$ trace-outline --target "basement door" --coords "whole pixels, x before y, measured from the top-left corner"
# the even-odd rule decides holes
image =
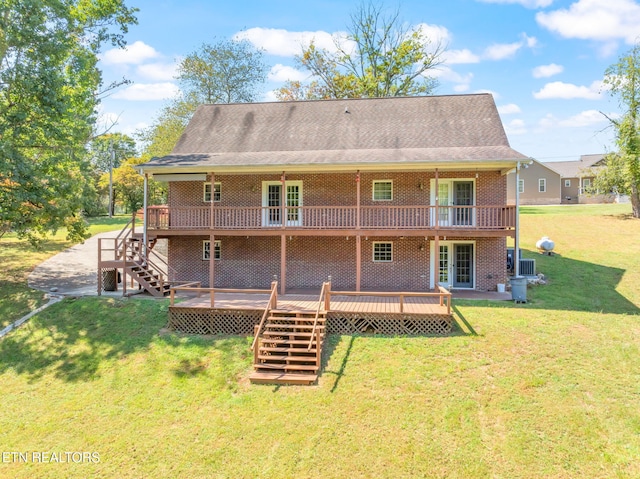
[[[284,209],[284,216],[286,220],[286,226],[302,226],[301,206],[302,208],[302,181],[287,181],[284,186],[285,190],[284,201],[284,208],[282,208],[283,196],[283,184],[279,182],[263,182],[263,198],[262,200],[263,212],[262,222],[263,226],[282,226],[282,215]]]
[[[439,244],[439,253],[437,258],[438,264],[438,284],[444,287],[449,287],[461,289],[474,289],[475,269],[474,242],[445,242],[441,241]],[[432,259],[433,258],[434,241],[431,244]],[[433,270],[431,273],[431,284],[433,284]]]

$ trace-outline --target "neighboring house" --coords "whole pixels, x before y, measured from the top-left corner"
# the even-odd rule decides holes
[[[560,204],[561,200],[561,179],[560,174],[553,167],[552,163],[543,163],[533,159],[530,164],[526,164],[520,169],[518,191],[519,189],[519,205],[537,205]],[[512,172],[508,174],[507,187],[507,198],[508,204],[512,205],[516,203],[516,172]]]
[[[488,94],[469,95],[205,105],[199,107],[171,154],[139,166],[143,175],[168,183],[168,205],[149,208],[146,223],[148,241],[167,237],[170,280],[200,281],[205,286],[241,288],[267,288],[276,277],[282,291],[317,290],[330,276],[334,289],[365,291],[426,291],[441,285],[455,289],[495,290],[498,283],[506,283],[506,241],[515,235],[516,209],[507,205],[507,173],[530,159],[510,147],[492,96]]]
[[[594,171],[603,166],[604,154],[592,154],[588,155],[582,155],[578,161],[549,162],[545,164],[555,170],[560,174],[561,196],[561,204],[592,203],[607,203],[616,201],[615,195],[605,194],[599,194],[591,188],[595,177]]]

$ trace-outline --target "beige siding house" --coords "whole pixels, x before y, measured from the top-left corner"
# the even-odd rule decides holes
[[[594,178],[594,170],[602,166],[605,154],[591,154],[589,155],[582,155],[578,161],[552,162],[547,163],[548,166],[553,168],[558,171],[561,177],[561,204],[592,203],[606,203],[616,201],[615,195],[607,195],[599,194],[591,189]]]
[[[561,181],[560,174],[552,168],[552,164],[546,164],[533,159],[529,164],[525,165],[520,169],[519,182],[519,201],[521,205],[537,205],[560,204],[561,194]],[[508,174],[507,187],[507,196],[508,204],[513,205],[516,200],[516,189],[515,172]]]

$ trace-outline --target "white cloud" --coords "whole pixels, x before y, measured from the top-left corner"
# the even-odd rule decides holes
[[[541,8],[550,6],[553,2],[553,0],[478,0],[484,3],[510,4],[519,4],[527,8]]]
[[[450,82],[455,84],[454,89],[455,91],[460,92],[468,91],[474,76],[471,72],[464,75],[458,73],[446,66],[440,65],[437,68],[431,69],[427,72],[429,76],[431,76],[443,81]]]
[[[597,125],[604,125],[609,121],[600,111],[594,110],[585,110],[575,115],[565,118],[559,118],[550,113],[539,120],[538,125],[542,130],[558,129],[559,127],[568,128],[580,128],[591,127],[592,130]],[[607,116],[614,119],[619,117],[619,114],[615,113],[608,113]]]
[[[461,50],[446,50],[443,56],[445,64],[465,64],[480,63],[480,57],[467,49]]]
[[[134,84],[113,94],[111,98],[133,101],[152,101],[168,99],[173,97],[179,92],[179,88],[175,84],[168,82],[162,82],[164,83],[142,84]]]
[[[520,113],[521,111],[520,107],[517,105],[512,103],[504,105],[496,107],[498,108],[498,112],[503,115]]]
[[[483,57],[490,60],[500,60],[513,57],[522,46],[522,43],[518,42],[517,43],[505,44],[495,44],[490,46],[486,48],[483,54]]]
[[[512,135],[519,135],[526,134],[528,130],[527,131],[526,125],[524,121],[520,119],[515,119],[505,125],[505,130],[507,134]]]
[[[536,20],[542,26],[567,38],[572,38],[594,40],[608,42],[615,40],[623,40],[629,44],[635,43],[640,32],[640,4],[632,0],[579,0],[566,9],[561,9],[549,12],[540,12],[536,14]]]
[[[446,45],[451,39],[451,35],[449,31],[446,27],[438,25],[430,25],[425,23],[421,23],[413,27],[412,31],[419,31],[434,45],[441,44]]]
[[[581,127],[594,125],[608,122],[607,118],[600,112],[596,110],[587,110],[578,114],[566,119],[559,122],[559,126],[572,127]]]
[[[282,29],[276,29],[256,27],[236,33],[232,38],[236,40],[246,40],[253,44],[256,48],[263,48],[267,54],[286,57],[292,57],[300,54],[303,46],[308,46],[312,40],[317,47],[332,51],[336,50],[334,38],[344,38],[344,34],[332,34],[322,31],[311,32],[307,31],[301,32],[292,32]]]
[[[137,71],[140,75],[146,79],[156,81],[168,81],[175,78],[177,71],[177,63],[151,63],[138,66]]]
[[[468,84],[459,84],[454,86],[454,91],[458,93],[463,93],[469,91],[470,87],[470,85]]]
[[[486,48],[482,57],[490,60],[501,60],[511,58],[523,47],[534,48],[538,43],[536,37],[530,37],[523,33],[521,35],[522,39],[521,41],[507,44],[494,44]]]
[[[137,41],[123,49],[115,48],[107,51],[100,57],[105,65],[128,64],[132,64],[137,65],[143,63],[148,60],[160,57],[161,55],[152,47],[141,41]]]
[[[276,82],[295,81],[303,81],[308,78],[309,74],[300,71],[290,66],[286,66],[281,64],[277,64],[272,67],[268,75],[268,80]]]
[[[548,65],[541,65],[533,69],[532,73],[534,78],[547,78],[555,75],[560,73],[564,71],[564,67],[553,63]]]
[[[602,81],[595,81],[589,86],[580,86],[568,83],[560,82],[555,82],[547,83],[542,89],[537,92],[534,92],[533,96],[537,99],[585,99],[596,100],[601,98],[602,85]]]

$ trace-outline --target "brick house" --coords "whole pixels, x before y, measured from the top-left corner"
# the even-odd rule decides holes
[[[201,281],[204,286],[235,288],[265,288],[277,277],[282,291],[315,290],[330,276],[335,288],[357,291],[426,291],[440,284],[455,289],[496,290],[497,283],[506,283],[506,238],[516,236],[517,208],[507,205],[507,173],[530,160],[509,145],[492,96],[488,94],[467,95],[208,105],[200,106],[171,154],[139,166],[143,176],[168,183],[168,205],[148,207],[145,217],[146,238],[167,238],[170,280]]]

